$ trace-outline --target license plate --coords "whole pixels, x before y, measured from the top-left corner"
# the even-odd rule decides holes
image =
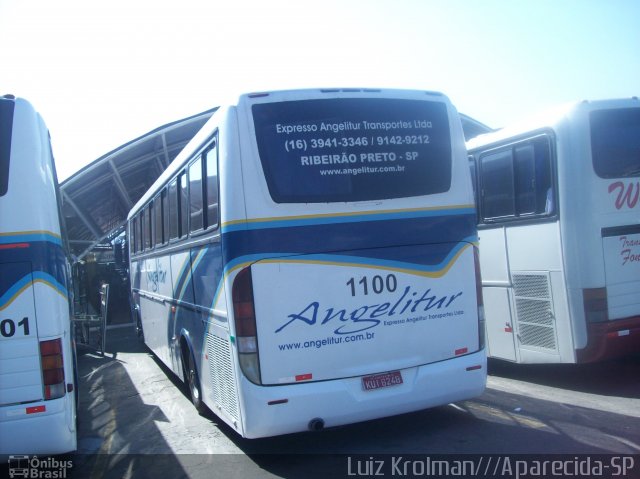
[[[390,372],[367,376],[362,377],[362,383],[364,390],[373,390],[402,384],[403,380],[400,371],[393,371]]]

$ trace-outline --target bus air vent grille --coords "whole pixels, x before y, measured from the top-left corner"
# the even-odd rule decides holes
[[[213,334],[208,335],[207,346],[209,357],[211,379],[214,397],[216,404],[232,418],[238,421],[238,406],[235,376],[231,359],[231,349],[229,340]]]
[[[527,346],[549,350],[557,350],[555,322],[549,277],[547,273],[519,273],[513,275],[514,293],[517,316],[517,333],[521,346]]]

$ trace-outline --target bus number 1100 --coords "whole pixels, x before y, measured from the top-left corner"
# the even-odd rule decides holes
[[[394,274],[390,274],[385,277],[378,275],[376,275],[371,278],[364,276],[357,281],[353,277],[345,284],[350,287],[351,295],[356,297],[356,294],[361,292],[361,294],[368,295],[370,290],[375,294],[380,294],[385,291],[390,292],[394,292],[397,288],[397,280]]]

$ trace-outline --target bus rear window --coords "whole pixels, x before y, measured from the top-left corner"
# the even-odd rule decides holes
[[[389,99],[326,99],[267,103],[253,105],[252,110],[260,158],[272,199],[278,203],[352,202],[429,195],[448,191],[451,184],[452,155],[447,109],[444,103],[419,100]]]
[[[7,192],[9,179],[9,168],[11,149],[12,128],[13,122],[14,100],[0,99],[0,196],[4,196]]]
[[[591,112],[590,117],[592,155],[594,168],[597,174],[603,178],[640,177],[640,108],[628,108],[626,109],[615,109],[595,111]]]

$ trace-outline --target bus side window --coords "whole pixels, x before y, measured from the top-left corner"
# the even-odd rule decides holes
[[[181,238],[187,235],[188,229],[188,224],[189,204],[187,178],[186,173],[184,170],[178,177],[178,192],[179,214],[179,237]]]
[[[175,179],[170,183],[168,192],[169,198],[169,213],[169,237],[171,240],[179,238],[179,213],[178,208],[179,200],[178,202],[177,180]]]
[[[517,215],[536,214],[536,193],[535,164],[534,149],[533,144],[529,143],[515,148],[514,155],[514,168],[515,178],[514,182],[516,198],[516,211]]]
[[[161,192],[162,224],[163,239],[162,244],[166,244],[169,240],[169,234],[168,230],[169,226],[169,214],[167,196],[167,188],[165,187]]]
[[[149,249],[153,248],[153,202],[150,202],[145,208],[146,213],[145,218],[146,218],[145,227],[145,249]]]
[[[219,203],[218,180],[218,169],[217,148],[217,144],[214,143],[212,148],[207,151],[205,155],[206,159],[205,163],[206,181],[206,202],[207,206],[206,221],[206,227],[209,228],[218,226],[219,218]]]
[[[143,212],[144,214],[143,210],[137,217],[138,221],[136,227],[137,229],[136,233],[138,240],[137,252],[142,252],[144,248],[143,231],[143,229],[142,225],[144,220],[143,219]]]
[[[143,216],[142,235],[144,239],[144,249],[146,250],[151,247],[151,220],[149,217],[150,209],[148,204],[142,211]]]
[[[154,245],[158,246],[163,244],[163,233],[162,210],[162,205],[160,200],[161,196],[157,195],[153,202],[155,219],[154,217],[155,225],[154,223],[155,234],[155,238]]]
[[[137,251],[137,243],[136,245],[137,237],[136,231],[137,221],[137,217],[133,217],[129,226],[129,240],[130,244],[131,252],[134,253]]]
[[[471,177],[473,193],[474,193],[474,200],[477,208],[478,203],[477,180],[477,169],[474,156],[469,154],[468,158]]]
[[[555,213],[555,194],[553,184],[551,157],[551,139],[547,136],[535,140],[534,144],[535,154],[536,186],[537,184],[536,193],[537,198],[536,203],[536,213],[541,214],[550,215]]]
[[[512,146],[480,155],[480,178],[481,192],[480,203],[482,220],[529,218],[533,216],[547,216],[554,213],[555,207],[551,163],[550,136],[544,135],[524,141]]]
[[[484,219],[514,216],[515,212],[514,200],[513,169],[511,149],[489,154],[481,157],[481,161],[482,215]]]
[[[189,205],[190,227],[190,232],[195,232],[203,229],[203,193],[202,170],[202,158],[200,157],[190,165],[188,169],[189,177]]]

